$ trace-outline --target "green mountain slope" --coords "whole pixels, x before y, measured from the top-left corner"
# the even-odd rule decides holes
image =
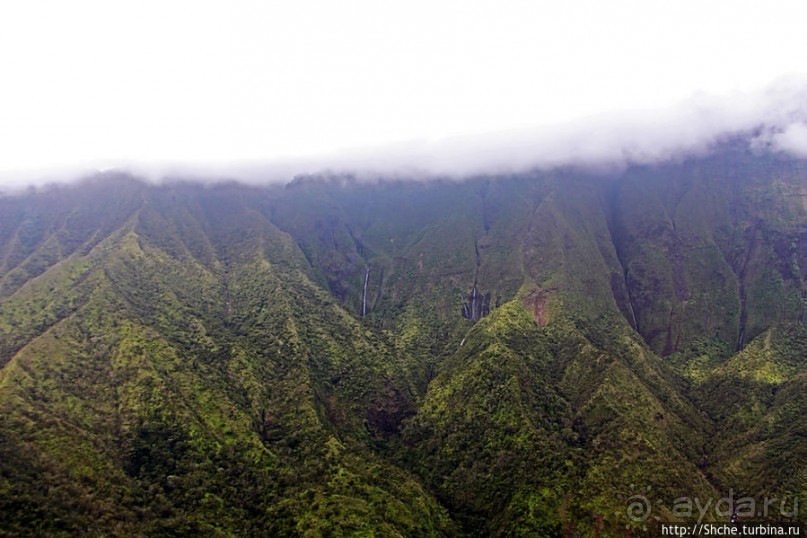
[[[807,310],[807,177],[803,161],[749,153],[730,144],[714,155],[600,175],[574,170],[452,181],[363,183],[347,178],[300,178],[286,186],[147,184],[117,175],[0,200],[0,535],[229,536],[610,536],[654,534],[660,521],[678,521],[672,506],[678,497],[717,498],[731,490],[752,496],[805,494],[805,314]],[[652,501],[652,515],[630,520],[627,500],[639,492]]]
[[[230,220],[232,231],[218,256],[203,263],[177,244],[173,254],[157,246],[162,238],[151,234],[173,228],[141,226],[141,222],[156,223],[161,216],[149,214],[148,206],[120,233],[96,246],[81,263],[91,266],[78,293],[82,305],[15,352],[1,372],[4,462],[24,462],[3,468],[4,527],[12,534],[24,531],[72,534],[81,531],[123,535],[186,535],[190,533],[239,535],[366,531],[387,535],[438,534],[449,528],[446,514],[411,476],[368,448],[410,405],[408,381],[398,365],[407,361],[369,328],[364,327],[302,273],[295,263],[295,244],[268,223],[245,213],[245,221]],[[52,274],[64,271],[60,263],[28,284],[35,297],[40,287],[52,287]],[[400,410],[389,402],[388,392],[400,394]]]
[[[711,451],[710,471],[720,483],[731,489],[741,492],[762,492],[781,499],[788,499],[791,506],[795,497],[802,498],[807,491],[807,464],[804,439],[807,432],[807,420],[804,415],[807,375],[807,331],[803,325],[795,325],[768,329],[742,351],[712,370],[708,376],[698,384],[697,394],[703,406],[720,426]]]

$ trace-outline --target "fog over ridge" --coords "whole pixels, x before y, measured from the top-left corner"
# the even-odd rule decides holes
[[[807,157],[807,79],[791,78],[782,80],[763,91],[753,94],[741,93],[725,96],[698,94],[679,104],[664,109],[613,112],[576,120],[565,124],[450,138],[434,142],[418,141],[393,147],[358,150],[342,155],[330,168],[335,171],[348,170],[365,176],[367,171],[400,177],[411,175],[427,177],[436,175],[459,178],[471,175],[519,172],[535,168],[548,169],[567,165],[621,167],[633,164],[647,164],[707,153],[718,143],[737,136],[747,137],[752,149],[787,153],[799,157]]]
[[[436,177],[461,180],[466,177],[483,174],[493,175],[569,166],[619,168],[634,164],[648,164],[707,153],[722,141],[739,136],[746,137],[751,148],[758,151],[780,152],[807,159],[807,77],[787,77],[758,92],[723,95],[696,94],[684,101],[665,109],[612,112],[575,120],[561,125],[532,127],[480,134],[456,136],[438,140],[413,140],[385,146],[348,149],[330,154],[286,159],[219,162],[113,162],[35,171],[0,172],[0,185],[6,190],[52,182],[60,183],[106,170],[119,170],[156,182],[174,179],[190,179],[208,182],[234,180],[252,184],[285,183],[300,175],[349,174],[364,180],[383,179],[426,180]]]
[[[632,164],[647,164],[707,153],[722,141],[738,136],[747,137],[752,148],[761,151],[782,152],[807,159],[807,77],[789,77],[780,80],[760,92],[725,95],[697,94],[667,109],[611,112],[580,119],[563,124],[451,137],[439,140],[413,140],[385,146],[350,149],[324,156],[263,162],[198,165],[178,164],[172,167],[134,167],[153,180],[167,175],[206,178],[210,179],[229,177],[250,183],[286,182],[296,176],[322,173],[351,174],[360,179],[392,178],[397,179],[426,180],[435,176],[456,179],[482,174],[518,173],[533,169],[548,169],[565,166],[621,168]]]

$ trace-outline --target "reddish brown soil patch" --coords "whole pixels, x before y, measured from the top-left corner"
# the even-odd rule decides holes
[[[548,315],[546,306],[551,291],[540,288],[535,288],[524,300],[524,304],[532,313],[535,321],[539,327],[545,327],[548,322]]]

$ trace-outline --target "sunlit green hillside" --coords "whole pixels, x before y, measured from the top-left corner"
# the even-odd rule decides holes
[[[0,198],[0,536],[652,536],[660,521],[676,521],[671,505],[679,496],[710,498],[735,493],[807,497],[807,164],[728,147],[712,155],[605,174],[570,169],[455,181],[371,182],[344,177],[306,177],[283,186],[177,183],[155,186],[121,174]],[[639,492],[653,501],[651,516],[630,520],[626,500]]]

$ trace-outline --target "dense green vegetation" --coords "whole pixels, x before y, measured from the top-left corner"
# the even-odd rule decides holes
[[[729,146],[714,155],[603,176],[568,170],[464,181],[358,183],[348,178],[300,178],[286,186],[168,184],[155,187],[121,175],[0,199],[0,536],[653,536],[659,521],[676,521],[673,504],[676,497],[718,498],[731,490],[746,495],[807,496],[807,186],[804,162],[758,155]],[[626,511],[630,496],[644,494],[653,503],[652,516],[634,522]]]

